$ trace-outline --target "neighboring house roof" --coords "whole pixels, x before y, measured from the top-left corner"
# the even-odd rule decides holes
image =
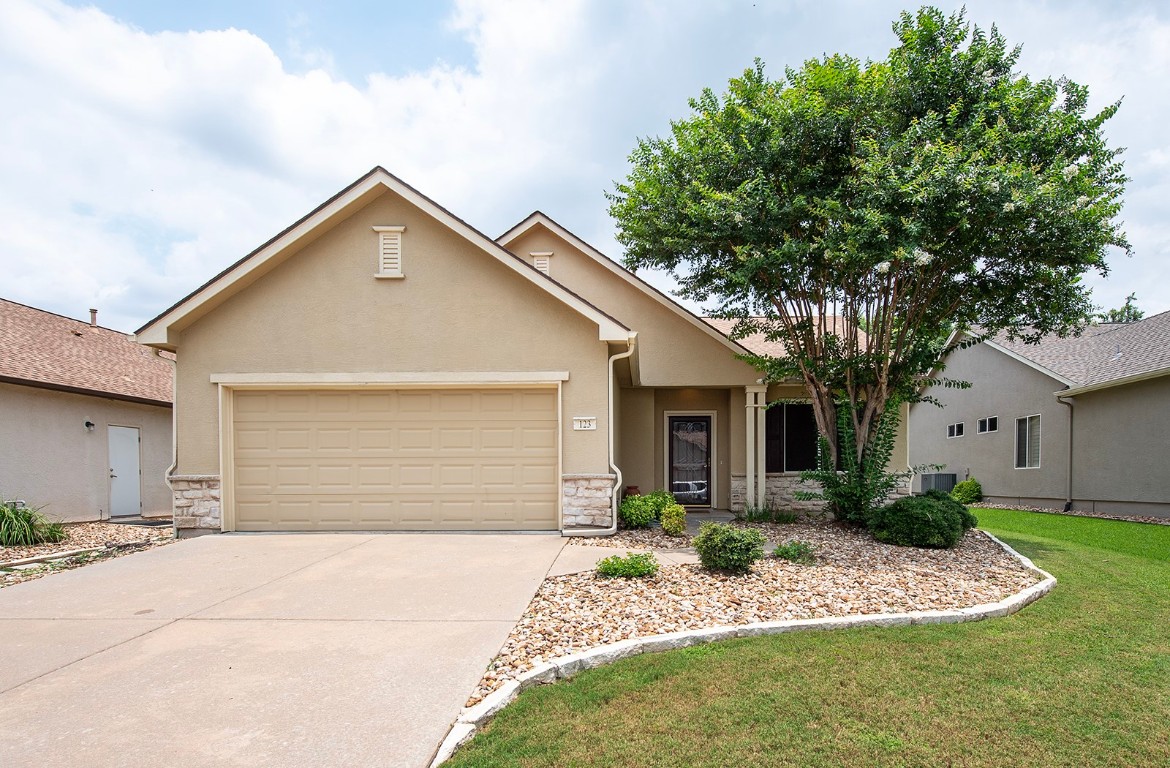
[[[130,335],[6,300],[0,298],[0,381],[160,405],[171,405],[173,366],[149,349],[136,343]]]
[[[740,343],[729,339],[725,333],[688,310],[680,304],[598,250],[544,213],[538,210],[497,238],[497,242],[506,247],[537,226],[543,226],[609,271],[644,293],[698,329],[738,354],[750,351]]]
[[[137,332],[138,342],[167,349],[175,347],[169,333],[173,327],[182,328],[295,252],[296,246],[310,240],[331,224],[342,220],[386,190],[390,190],[443,224],[454,232],[598,325],[599,339],[605,341],[628,341],[631,330],[612,317],[512,253],[400,179],[377,166],[279,234],[219,274],[149,322]]]
[[[1170,311],[1139,320],[1122,324],[1101,324],[1090,326],[1078,337],[1061,338],[1048,337],[1033,345],[1009,340],[1001,334],[988,342],[991,346],[1051,373],[1069,387],[1069,394],[1115,386],[1159,375],[1170,374]]]
[[[775,357],[784,357],[788,352],[783,342],[768,339],[764,333],[753,333],[739,340],[739,344],[754,354],[762,356]],[[724,335],[730,336],[739,320],[708,317],[702,319]],[[832,332],[839,334],[845,330],[845,320],[838,316],[827,316],[828,323]],[[867,340],[864,332],[859,330],[860,342],[864,348]]]

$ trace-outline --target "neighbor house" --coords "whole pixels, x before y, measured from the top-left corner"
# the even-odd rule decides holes
[[[951,354],[944,362],[946,377],[971,382],[971,389],[932,388],[928,393],[944,405],[943,409],[923,402],[912,407],[910,419],[910,464],[946,464],[942,472],[979,480],[989,501],[1007,504],[1071,509],[1099,513],[1170,517],[1170,474],[1167,470],[1167,436],[1170,432],[1170,313],[1163,313],[1133,323],[1091,325],[1080,337],[1043,339],[1039,344],[1026,344],[1000,336]]]
[[[177,354],[176,524],[183,530],[590,530],[611,526],[621,492],[667,487],[692,509],[736,508],[769,500],[788,506],[799,469],[810,467],[817,440],[808,405],[794,402],[764,409],[765,402],[806,397],[800,384],[761,384],[761,374],[738,358],[746,349],[538,211],[493,241],[382,168],[376,168],[139,330],[139,342]]]
[[[163,477],[172,457],[172,362],[137,344],[126,334],[98,326],[94,309],[89,324],[0,298],[0,499],[41,507],[51,520],[92,521],[116,517],[171,515],[172,497]]]

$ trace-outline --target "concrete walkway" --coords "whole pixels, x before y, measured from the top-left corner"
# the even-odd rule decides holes
[[[232,535],[203,537],[0,589],[0,766],[423,766],[431,755],[565,544],[556,535],[322,535]]]

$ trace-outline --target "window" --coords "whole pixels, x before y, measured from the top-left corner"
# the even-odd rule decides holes
[[[374,226],[373,230],[378,233],[377,269],[375,274],[376,278],[400,278],[404,277],[402,266],[402,235],[406,226]]]
[[[992,417],[982,418],[978,420],[977,432],[981,434],[998,431],[998,419],[997,415]]]
[[[964,436],[965,430],[965,422],[960,422],[958,423],[950,424],[947,428],[947,439],[960,437]]]
[[[1016,453],[1015,468],[1038,468],[1040,464],[1040,442],[1041,438],[1040,425],[1040,414],[1016,419]]]
[[[533,252],[529,254],[533,259],[533,266],[538,270],[547,275],[550,273],[551,258],[554,252],[549,251],[547,252]]]
[[[819,435],[811,404],[797,403],[777,403],[765,410],[765,471],[769,473],[792,472],[815,469],[816,465]]]

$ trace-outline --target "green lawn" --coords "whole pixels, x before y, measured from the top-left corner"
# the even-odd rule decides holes
[[[857,766],[1170,766],[1170,527],[1000,510],[976,510],[981,524],[1055,575],[1059,583],[1051,594],[1011,617],[966,624],[785,635],[739,640],[638,657],[582,674],[570,681],[527,691],[456,755],[451,766],[723,766],[746,765]]]

